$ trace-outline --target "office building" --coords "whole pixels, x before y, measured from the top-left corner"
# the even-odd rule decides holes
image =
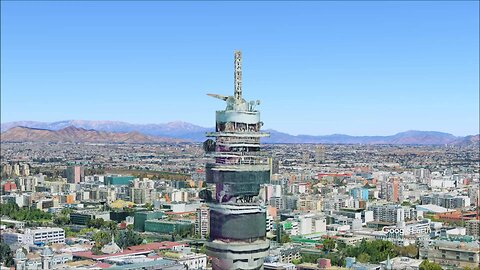
[[[73,183],[77,184],[84,181],[84,168],[80,166],[68,166],[66,170],[66,174],[67,182],[69,183]]]

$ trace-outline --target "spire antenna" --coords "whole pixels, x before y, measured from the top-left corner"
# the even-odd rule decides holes
[[[241,51],[235,51],[234,56],[234,96],[236,100],[241,100],[242,98],[242,76],[241,57]]]

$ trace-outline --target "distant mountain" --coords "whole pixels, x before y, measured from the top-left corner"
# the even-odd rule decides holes
[[[467,146],[471,145],[475,146],[480,147],[480,134],[478,135],[472,135],[464,137],[461,137],[452,143],[452,144],[462,146]]]
[[[52,130],[24,127],[14,127],[9,129],[1,134],[1,141],[8,142],[79,142],[102,143],[152,143],[175,142],[180,141],[171,138],[157,137],[144,135],[137,132],[119,133],[90,130],[70,126],[59,130]]]
[[[336,144],[404,144],[427,145],[449,144],[459,139],[453,135],[446,133],[430,131],[408,131],[388,136],[353,136],[338,134],[320,136],[302,135],[293,136],[285,133],[278,132],[274,130],[268,130],[271,134],[270,138],[266,139],[265,142],[272,143],[281,143],[285,142],[294,143],[313,143]]]
[[[12,128],[20,126],[32,128],[52,130],[60,130],[72,126],[88,130],[94,130],[104,132],[126,133],[131,132],[136,132],[148,136],[158,136],[166,138],[173,138],[200,142],[205,140],[205,132],[214,130],[214,128],[207,128],[199,126],[186,122],[178,121],[162,124],[134,124],[116,121],[96,121],[74,120],[51,122],[52,123],[27,121],[3,123],[1,127],[2,132]],[[266,143],[313,143],[336,144],[404,144],[427,145],[440,145],[444,144],[467,145],[473,143],[478,143],[478,135],[463,137],[457,137],[451,134],[433,131],[408,131],[388,136],[352,136],[341,134],[315,136],[309,135],[298,135],[296,136],[274,130],[266,130],[271,136],[261,140]]]
[[[138,132],[146,135],[176,138],[191,140],[200,140],[204,138],[204,133],[212,129],[210,129],[194,125],[186,122],[178,121],[161,124],[134,124],[117,121],[99,121],[77,120],[64,120],[66,121],[50,122],[42,122],[26,121],[3,123],[1,125],[1,133],[11,128],[20,126],[34,128],[53,130],[59,130],[71,126],[86,129],[91,129],[99,131],[112,132]]]

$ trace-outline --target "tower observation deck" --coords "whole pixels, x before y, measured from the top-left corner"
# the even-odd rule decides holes
[[[205,151],[215,161],[206,165],[206,182],[215,185],[215,194],[206,199],[209,203],[210,215],[210,238],[206,246],[207,255],[212,257],[212,265],[214,270],[241,269],[263,269],[264,258],[267,254],[270,245],[266,237],[266,216],[265,207],[256,200],[260,190],[260,184],[270,183],[270,169],[267,156],[261,151],[260,138],[269,135],[259,131],[263,123],[260,120],[260,112],[255,108],[260,104],[259,100],[247,102],[242,96],[242,81],[241,52],[235,50],[234,65],[234,96],[227,96],[212,94],[207,95],[226,101],[226,110],[216,111],[216,130],[207,134],[208,139],[204,144]]]

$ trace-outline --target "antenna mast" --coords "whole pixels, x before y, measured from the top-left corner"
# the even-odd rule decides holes
[[[242,98],[242,77],[241,58],[241,51],[235,51],[234,55],[234,96],[236,100],[241,100]]]

